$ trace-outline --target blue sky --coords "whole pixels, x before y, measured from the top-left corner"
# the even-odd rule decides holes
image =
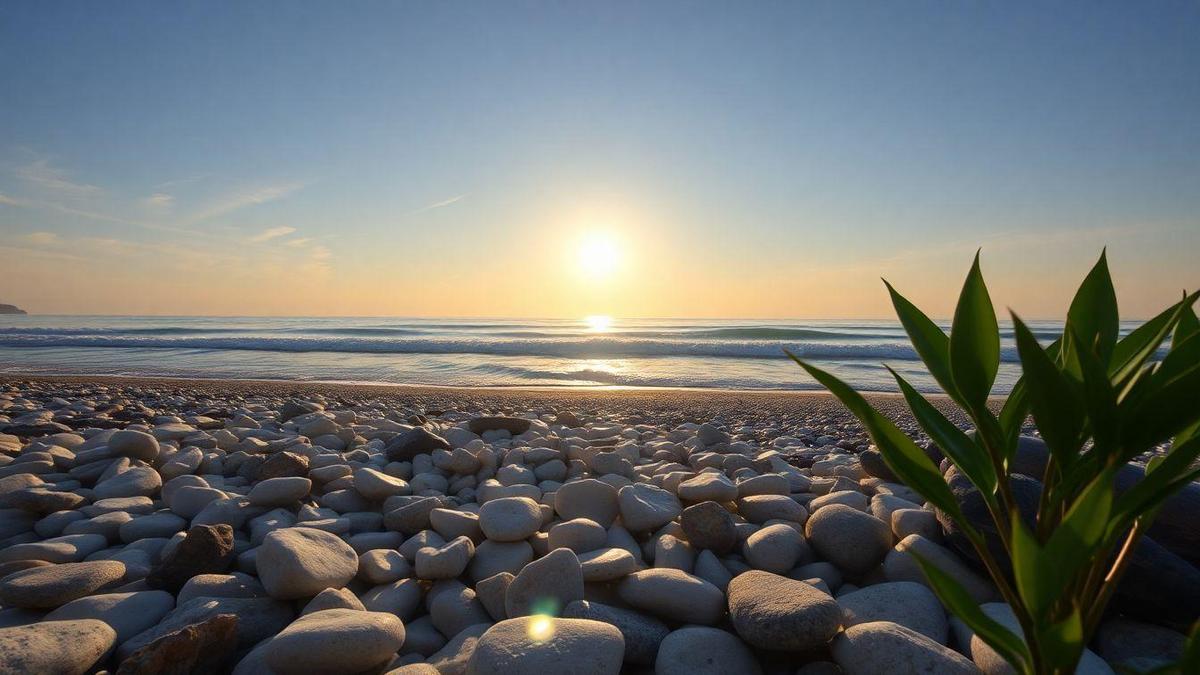
[[[1200,278],[1200,6],[1195,3],[542,3],[72,3],[9,3],[0,9],[0,255],[15,273],[0,282],[0,299],[45,312],[254,314],[880,316],[891,314],[877,277],[885,275],[935,313],[947,314],[972,251],[982,245],[986,272],[999,301],[1034,316],[1055,316],[1102,246],[1108,243],[1126,315],[1148,315]],[[577,241],[598,230],[615,241],[623,262],[609,280],[575,274]]]

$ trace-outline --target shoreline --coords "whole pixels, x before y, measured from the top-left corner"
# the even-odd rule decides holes
[[[31,383],[52,387],[106,386],[124,388],[167,389],[224,396],[306,397],[317,396],[333,398],[345,404],[384,400],[392,403],[432,409],[487,409],[507,413],[541,409],[583,409],[615,415],[649,414],[659,423],[701,422],[718,419],[758,425],[770,422],[785,428],[818,418],[860,429],[859,422],[830,392],[822,390],[745,390],[705,388],[597,387],[563,387],[524,385],[508,387],[471,387],[427,385],[346,383],[319,381],[78,375],[0,374],[0,387]],[[913,420],[902,395],[895,392],[861,392],[879,411],[901,424],[910,425]],[[947,396],[938,394],[926,397],[955,423],[965,424],[968,420]],[[994,406],[1001,405],[1003,397],[994,397]]]

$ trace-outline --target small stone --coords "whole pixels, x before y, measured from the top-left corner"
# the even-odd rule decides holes
[[[949,648],[937,643],[921,634],[894,623],[880,621],[855,625],[844,630],[832,643],[831,651],[834,659],[846,675],[875,675],[879,673],[926,673],[978,675],[979,671],[972,662]]]
[[[679,484],[678,494],[681,499],[694,503],[706,501],[727,502],[735,500],[738,495],[737,486],[723,474],[707,471]]]
[[[123,456],[148,462],[152,462],[158,457],[160,450],[159,442],[153,435],[140,431],[126,429],[117,431],[108,438],[107,445],[113,456]]]
[[[737,543],[738,538],[736,526],[730,513],[719,504],[713,501],[705,501],[688,507],[682,511],[680,524],[688,541],[696,549],[705,549],[720,553],[730,552]]]
[[[639,569],[640,565],[630,552],[621,548],[603,548],[578,555],[581,566],[582,575],[585,582],[600,582],[617,580]]]
[[[417,550],[414,567],[417,578],[426,580],[453,579],[461,575],[466,569],[475,550],[473,542],[463,535],[439,547],[423,547]]]
[[[375,549],[366,552],[359,556],[359,563],[357,577],[370,584],[377,585],[389,583],[412,576],[413,572],[412,566],[399,551],[392,549]]]
[[[249,503],[256,506],[273,507],[288,506],[297,502],[308,495],[313,482],[308,478],[298,477],[278,477],[259,482],[248,494]]]
[[[702,626],[687,626],[672,632],[662,640],[655,662],[655,675],[723,675],[736,673],[740,675],[759,675],[762,671],[760,665],[749,648],[736,636],[724,630]]]
[[[505,604],[507,616],[514,618],[532,614],[543,614],[556,615],[571,601],[584,599],[584,586],[581,566],[578,557],[569,549],[556,549],[545,556],[526,565],[507,587]]]
[[[341,588],[355,576],[358,566],[357,554],[348,544],[333,534],[312,528],[295,527],[277,530],[267,535],[257,553],[257,568],[261,581],[272,598],[292,599],[312,597],[325,588]]]
[[[515,436],[527,432],[531,425],[531,420],[513,417],[493,416],[471,418],[468,423],[468,428],[471,432],[481,435],[487,431],[504,430]]]
[[[44,621],[55,621],[93,619],[104,621],[116,631],[118,643],[126,640],[158,623],[175,605],[175,598],[164,590],[143,591],[92,595],[80,598],[65,604],[45,616]]]
[[[254,478],[259,481],[282,477],[305,477],[309,470],[309,458],[291,452],[283,451],[271,455],[259,465]]]
[[[941,644],[947,644],[949,629],[945,611],[934,593],[925,586],[919,583],[902,581],[876,584],[852,592],[839,595],[837,601],[843,612],[843,626],[849,626],[876,621],[889,621],[913,630]]]
[[[547,675],[551,673],[571,673],[575,675],[616,675],[620,672],[624,654],[624,640],[619,630],[610,624],[592,620],[556,618],[548,616],[534,616],[509,619],[495,624],[480,637],[467,666],[467,675]]]
[[[541,510],[537,502],[527,497],[506,497],[487,501],[481,506],[479,514],[479,524],[484,536],[491,540],[499,542],[511,542],[527,539],[539,530],[542,524]]]
[[[744,547],[745,560],[754,568],[778,574],[785,574],[798,564],[809,561],[811,554],[803,536],[792,526],[784,524],[775,524],[760,529],[747,538]]]
[[[682,507],[677,497],[668,491],[654,486],[642,483],[635,483],[621,488],[618,492],[618,503],[622,524],[631,532],[642,532],[656,530],[680,515]]]
[[[423,427],[416,427],[395,437],[385,448],[384,452],[389,461],[410,461],[416,456],[422,454],[428,454],[437,449],[450,449],[450,444],[443,438],[434,434]]]
[[[366,611],[365,606],[353,592],[345,588],[337,589],[329,588],[322,591],[306,604],[301,612],[302,616],[330,609],[348,609],[360,611]]]
[[[111,560],[96,561],[59,564],[28,569],[11,574],[0,580],[0,600],[5,606],[28,608],[55,608],[82,597],[90,595],[100,588],[121,580],[126,573],[125,563]]]
[[[607,531],[596,522],[583,518],[562,522],[551,527],[548,533],[548,544],[550,549],[563,548],[569,548],[577,554],[582,554],[602,548],[607,540]]]
[[[368,467],[361,467],[354,472],[354,489],[365,498],[374,501],[382,501],[392,496],[411,494],[411,488],[407,482],[402,479],[394,477]]]
[[[868,514],[846,505],[832,504],[814,511],[807,522],[805,530],[810,543],[820,556],[846,572],[856,575],[866,573],[880,564],[891,548],[891,531],[889,525]]]
[[[738,513],[751,523],[761,524],[771,520],[784,520],[804,524],[808,517],[808,512],[794,500],[787,496],[781,495],[755,495],[738,499]]]
[[[734,627],[743,640],[759,648],[786,651],[803,651],[824,645],[838,632],[842,621],[841,609],[832,597],[806,583],[766,572],[753,570],[734,577],[728,587],[728,601],[730,614]]]
[[[611,484],[595,479],[584,479],[563,484],[554,494],[554,509],[564,521],[579,518],[586,518],[594,521],[608,529],[619,513],[619,508],[617,491]]]
[[[193,577],[203,574],[220,574],[227,570],[233,558],[234,544],[233,529],[227,524],[212,525],[198,525],[189,529],[185,538],[168,553],[146,578],[147,584],[152,588],[164,589],[176,593]]]
[[[306,615],[291,623],[270,641],[265,650],[265,659],[270,668],[281,675],[295,674],[352,673],[361,672],[384,664],[392,658],[404,642],[406,629],[400,619],[389,613],[338,609],[330,609]]]
[[[615,626],[623,635],[625,652],[624,659],[626,663],[638,665],[652,665],[659,650],[659,645],[670,631],[666,624],[656,618],[631,610],[578,599],[565,607],[562,614],[563,618],[584,619],[603,622]]]
[[[618,594],[622,600],[634,607],[671,621],[709,625],[717,624],[725,614],[726,608],[725,595],[721,590],[700,578],[673,568],[655,568],[635,572],[625,577],[618,585]]]

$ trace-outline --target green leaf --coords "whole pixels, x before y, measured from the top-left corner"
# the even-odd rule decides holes
[[[1063,588],[1063,579],[1054,566],[1043,564],[1044,558],[1041,547],[1018,514],[1013,514],[1011,521],[1011,555],[1014,578],[1018,593],[1036,622],[1045,615]]]
[[[1102,251],[1099,259],[1080,286],[1069,308],[1065,332],[1073,335],[1078,341],[1073,348],[1094,350],[1102,364],[1108,364],[1118,336],[1119,322],[1116,296],[1107,265],[1106,252]]]
[[[1165,338],[1179,322],[1183,315],[1200,296],[1200,291],[1184,297],[1181,301],[1134,331],[1122,341],[1114,351],[1114,355],[1109,371],[1118,390],[1125,390],[1129,383],[1146,362],[1152,358]]]
[[[886,366],[897,382],[915,418],[922,428],[952,462],[981,492],[986,498],[991,499],[995,491],[997,480],[995,470],[984,449],[975,443],[970,437],[951,422],[894,370]]]
[[[1014,312],[1013,317],[1015,339],[1024,373],[1023,377],[1033,415],[1044,440],[1055,459],[1065,472],[1074,462],[1083,441],[1082,436],[1085,420],[1083,406],[1075,386],[1056,366],[1021,319]]]
[[[1192,307],[1189,305],[1184,307],[1177,324],[1172,339],[1172,350],[1190,337],[1200,332],[1200,320],[1197,316]]]
[[[1023,376],[1014,385],[1005,401],[999,416],[999,424],[1004,434],[1006,447],[1015,446],[1029,411],[1028,397]]]
[[[1120,417],[1118,413],[1117,395],[1107,374],[1105,365],[1093,349],[1080,348],[1076,353],[1083,382],[1080,391],[1094,443],[1092,453],[1097,457],[1096,461],[1102,463],[1118,452],[1120,440]]]
[[[938,468],[923,451],[888,419],[876,411],[862,396],[836,377],[800,359],[789,351],[784,351],[821,384],[831,391],[863,424],[873,441],[879,448],[887,464],[903,482],[914,489],[932,504],[946,513],[965,529],[971,530],[958,504]]]
[[[1110,540],[1127,530],[1138,517],[1151,511],[1193,479],[1200,471],[1190,468],[1200,455],[1200,435],[1175,446],[1164,456],[1155,459],[1152,467],[1148,465],[1145,476],[1117,497],[1112,510],[1112,515],[1106,537]]]
[[[1047,658],[1047,665],[1063,670],[1073,671],[1082,654],[1086,642],[1081,613],[1076,605],[1066,618],[1050,625],[1039,631],[1039,645],[1041,653]]]
[[[990,298],[979,267],[979,254],[977,253],[961,292],[954,316],[949,340],[950,354],[950,369],[955,387],[963,398],[967,407],[977,414],[986,411],[986,402],[991,390],[999,364],[1000,347],[998,324]]]
[[[884,280],[896,312],[916,351],[931,374],[946,394],[961,405],[962,401],[954,383],[950,368],[950,342],[947,335],[919,309],[896,291],[888,282]]]
[[[1019,672],[1030,672],[1031,657],[1027,646],[1024,641],[1007,628],[984,613],[969,593],[952,577],[932,563],[913,551],[909,551],[922,570],[936,595],[951,613],[957,616],[969,626],[982,640],[994,649]]]
[[[1068,582],[1082,569],[1095,558],[1104,541],[1113,504],[1115,469],[1110,469],[1095,478],[1069,508],[1063,519],[1053,531],[1042,550],[1042,565],[1049,564],[1055,567],[1055,575],[1064,582]]]
[[[1200,334],[1195,334],[1171,351],[1151,376],[1147,390],[1122,412],[1128,415],[1127,422],[1123,427],[1126,450],[1137,452],[1168,439],[1194,425],[1200,418],[1200,406],[1196,403],[1200,398]]]

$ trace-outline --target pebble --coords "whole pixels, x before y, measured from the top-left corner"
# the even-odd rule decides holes
[[[676,569],[656,568],[631,573],[618,584],[618,594],[622,600],[634,607],[671,621],[711,625],[718,623],[726,614],[725,595],[719,588],[700,578]]]
[[[66,563],[28,569],[11,574],[0,580],[0,602],[7,606],[26,608],[54,608],[91,594],[101,588],[121,580],[126,575],[126,565],[117,561],[105,561]]]
[[[342,587],[357,574],[358,556],[350,546],[333,534],[311,528],[295,527],[278,530],[267,535],[257,553],[256,568],[263,585],[272,598],[293,599],[311,597],[325,589]]]
[[[356,673],[378,666],[390,660],[405,641],[405,628],[400,619],[389,613],[340,609],[327,609],[302,616],[290,624],[269,641],[265,649],[265,660],[272,670],[281,675]]]
[[[724,675],[736,673],[740,675],[758,675],[763,671],[753,653],[737,636],[719,629],[700,626],[687,626],[672,632],[663,639],[658,651],[655,664],[655,675]]]
[[[805,533],[816,553],[843,571],[853,575],[863,574],[878,566],[891,549],[891,531],[888,524],[864,512],[843,504],[832,504],[813,511],[805,526]]]
[[[484,536],[493,541],[502,542],[512,542],[527,539],[539,530],[542,524],[541,510],[537,502],[527,497],[504,497],[486,502],[479,510],[479,525]]]
[[[831,650],[834,660],[846,675],[876,675],[880,673],[926,673],[978,675],[979,671],[969,659],[921,634],[897,624],[884,621],[856,624],[842,631],[832,643]]]
[[[803,651],[824,645],[838,632],[842,622],[842,611],[837,602],[827,594],[804,582],[762,571],[752,570],[734,577],[728,586],[728,601],[730,617],[737,632],[743,640],[758,648],[788,651]]]

